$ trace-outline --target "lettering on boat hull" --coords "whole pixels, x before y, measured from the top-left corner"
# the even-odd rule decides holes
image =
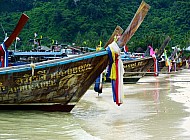
[[[108,55],[103,56],[90,58],[91,59],[81,60],[77,62],[43,68],[34,70],[34,74],[33,76],[31,70],[22,71],[20,72],[16,72],[9,74],[1,74],[0,85],[0,104],[8,105],[15,104],[13,105],[33,104],[38,103],[42,104],[47,103],[54,103],[63,105],[67,105],[69,103],[75,105],[79,100],[82,96],[93,83],[98,76],[106,67],[108,63]]]

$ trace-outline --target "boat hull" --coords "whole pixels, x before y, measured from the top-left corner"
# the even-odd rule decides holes
[[[143,58],[130,61],[125,61],[123,62],[124,70],[124,77],[128,77],[139,76],[137,77],[141,76],[141,77],[145,75],[148,69],[153,65],[154,61],[152,57],[147,57],[149,58]]]
[[[123,81],[124,84],[133,84],[137,83],[140,78],[145,75],[148,69],[153,65],[154,61],[152,57],[149,57],[145,58],[129,60],[123,60],[123,66],[124,70]],[[106,82],[111,82],[111,80],[107,75],[105,83]]]
[[[70,111],[85,93],[88,89],[94,82],[97,77],[101,74],[106,67],[108,63],[108,58],[107,51],[100,52],[96,52],[78,56],[74,58],[65,58],[47,61],[41,62],[39,63],[20,66],[10,67],[0,69],[0,109],[4,108],[11,109],[24,109],[45,110]]]

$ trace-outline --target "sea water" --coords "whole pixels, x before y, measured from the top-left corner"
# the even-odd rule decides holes
[[[7,140],[51,140],[130,140],[188,140],[190,136],[189,121],[190,123],[190,104],[190,96],[189,93],[190,79],[186,78],[190,76],[190,70],[177,71],[175,74],[161,74],[157,77],[150,76],[146,76],[140,79],[138,83],[134,84],[128,84],[124,85],[124,97],[122,105],[118,106],[113,102],[111,83],[104,84],[103,93],[99,95],[93,91],[93,86],[89,89],[80,101],[70,113],[58,112],[28,111],[0,111],[0,139]]]

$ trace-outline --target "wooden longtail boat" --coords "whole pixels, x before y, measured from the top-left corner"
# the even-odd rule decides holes
[[[186,60],[182,60],[181,55],[182,57],[182,51],[180,51],[177,55],[177,52],[174,54],[177,56],[173,57],[173,58],[171,70],[174,71],[178,71],[186,67]],[[177,51],[179,51],[178,50],[176,47]]]
[[[138,60],[130,61],[132,62],[124,61],[123,63],[125,70],[124,79],[126,76],[126,80],[129,77],[133,76],[137,76],[141,77],[145,75],[148,69],[150,69],[151,66],[153,66],[154,62],[152,57],[149,57],[149,58]],[[129,26],[124,33],[126,35],[121,36],[121,38],[118,42],[119,46],[124,46],[123,42],[128,41],[132,35],[130,35],[135,33],[132,31],[136,31],[135,29],[139,27],[139,26],[142,21],[139,20],[142,19],[138,17],[141,17],[143,15],[145,16],[150,7],[148,6],[144,3],[142,7],[139,7],[139,8],[136,13],[134,17]],[[159,57],[163,54],[164,50],[164,49],[170,40],[170,37],[167,37],[161,47],[158,52],[158,57]],[[127,66],[129,65],[127,64],[136,66],[136,69],[135,67],[131,68]],[[142,66],[138,66],[138,61],[139,63],[140,61],[139,65],[141,65]],[[139,23],[139,25],[135,25],[138,23]],[[126,37],[127,36],[129,37]]]
[[[154,62],[154,61],[153,57],[147,57],[139,59],[130,61],[124,61],[123,63],[125,71],[124,76],[125,77],[129,77],[133,78],[138,77],[143,77],[152,66],[153,68]],[[160,58],[164,51],[165,46],[166,47],[170,40],[170,37],[167,37],[164,41],[157,54],[157,57]],[[152,72],[154,72],[153,70]],[[152,74],[153,76],[153,73]]]
[[[100,75],[107,66],[109,62],[108,50],[101,51],[88,53],[74,57],[63,58],[59,59],[40,62],[17,66],[5,67],[0,68],[0,109],[3,110],[11,109],[28,110],[61,111],[70,112],[76,104],[94,82],[96,78]],[[15,35],[2,44],[0,48],[6,45],[6,49],[10,46],[28,19],[26,15],[23,14],[16,27],[12,34]],[[139,20],[137,24],[129,29],[132,30],[127,32],[121,36],[123,40],[119,40],[118,45],[125,44],[136,30],[144,18],[145,14],[138,15]],[[1,50],[0,55],[3,55],[5,52]],[[143,2],[143,6],[147,4]]]
[[[143,73],[136,73],[139,72],[146,72],[149,68],[150,66],[149,65],[154,63],[154,61],[152,57],[148,57],[146,58],[142,58],[134,60],[129,61],[125,61],[123,62],[125,73],[124,72],[124,77],[128,77],[133,76],[138,77],[136,76],[142,77],[143,75]]]
[[[107,51],[102,51],[104,52],[85,54],[71,59],[69,58],[62,58],[64,59],[46,61],[38,63],[35,63],[35,66],[30,65],[30,64],[0,69],[0,77],[1,75],[0,84],[1,89],[0,92],[1,96],[0,103],[0,109],[28,109],[54,111],[70,111],[80,99],[95,80],[100,73],[104,70],[108,63],[108,58]]]
[[[169,58],[166,59],[168,60],[165,60],[166,58],[158,63],[159,65],[159,73],[168,74],[172,71],[175,71],[173,72],[177,71],[180,66],[179,67],[179,63],[177,63],[177,61],[178,57],[176,57],[176,55],[178,50],[176,47],[174,50],[169,57]],[[145,75],[152,76],[153,74],[154,68],[152,68],[154,67],[150,68],[150,72],[153,72]],[[169,65],[171,65],[171,69],[169,71],[169,67],[168,63],[172,63]],[[185,61],[183,65],[184,65],[185,67],[186,63]],[[180,53],[178,56],[180,56],[182,54]]]
[[[123,81],[125,84],[130,83],[134,83],[138,82],[139,79],[144,76],[147,72],[154,64],[154,60],[152,57],[149,57],[145,58],[131,60],[123,61],[124,72]],[[143,19],[139,18],[140,16],[144,15],[143,17],[145,16],[150,7],[143,2],[142,3],[142,4],[137,11],[133,19],[128,27],[120,38],[119,37],[118,44],[119,46],[123,46],[126,44],[122,42],[128,42],[128,40],[132,37],[134,33],[141,23]],[[164,42],[160,48],[158,52],[158,58],[159,56],[160,58],[164,51],[164,49],[167,45],[170,40],[170,37],[167,37]],[[114,40],[114,36],[118,34],[121,34],[123,31],[121,27],[117,26],[114,33],[112,35],[110,39],[109,38],[110,42]],[[107,81],[110,81],[109,77],[108,79],[107,77]],[[107,44],[109,44],[108,42]]]
[[[178,50],[176,47],[174,50],[169,57],[170,58],[164,58],[164,60],[160,61],[159,62],[159,67],[160,71],[158,72],[166,74],[170,73],[171,70],[169,70],[169,64],[167,64],[171,62],[169,61],[175,60],[175,56]],[[153,72],[154,70],[153,66],[152,69],[150,67],[150,71]],[[153,73],[151,73],[150,75],[149,73],[149,77],[151,75],[152,77]],[[174,69],[173,65],[174,66],[172,63],[171,69],[173,67]],[[166,55],[165,57],[167,57]]]
[[[80,99],[102,71],[105,69],[108,63],[108,55],[107,51],[101,51],[103,52],[98,52],[81,55],[77,57],[73,58],[66,58],[47,61],[31,64],[22,65],[18,66],[4,67],[0,68],[0,109],[4,110],[11,109],[37,110],[56,111],[63,111],[70,112],[75,105]],[[0,54],[3,55],[6,53],[3,49],[7,49],[11,44],[19,33],[28,19],[28,18],[24,13],[20,19],[17,25],[10,38],[1,45]]]

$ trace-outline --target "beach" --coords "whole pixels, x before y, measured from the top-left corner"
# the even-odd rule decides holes
[[[112,91],[110,82],[103,85],[103,93],[99,95],[93,90],[93,84],[91,87],[85,94],[70,113],[60,112],[27,111],[1,111],[0,116],[1,123],[0,135],[0,139],[10,139],[14,140],[33,139],[48,140],[46,139],[57,140],[116,140],[114,139],[121,140],[189,140],[190,132],[190,102],[189,87],[190,83],[188,78],[190,75],[190,70],[182,70],[172,74],[161,74],[157,77],[151,76],[146,76],[142,78],[135,84],[128,84],[124,85],[124,97],[123,102],[120,106],[116,105],[113,101]]]
[[[117,106],[113,101],[112,96],[112,92],[108,83],[103,89],[103,93],[98,96],[92,89],[87,92],[73,112],[74,114],[83,116],[82,119],[87,126],[87,132],[90,128],[90,132],[94,137],[108,140],[117,137],[117,139],[128,139],[132,140],[137,139],[149,139],[153,140],[168,139],[178,139],[183,140],[189,139],[190,132],[189,129],[189,109],[190,105],[189,103],[188,86],[190,83],[188,82],[180,81],[184,78],[187,81],[186,77],[190,74],[190,70],[184,70],[175,73],[177,74],[161,74],[157,77],[152,76],[148,76],[141,78],[137,84],[128,84],[124,85],[124,93],[125,95],[123,104],[121,106]],[[85,101],[87,105],[89,101],[92,103],[92,106],[86,106],[85,105]],[[87,114],[88,117],[86,119],[84,114]],[[89,114],[91,115],[89,119]],[[84,109],[83,107],[87,107]]]
[[[189,70],[185,69],[187,70],[182,70],[184,71],[179,74],[180,75],[176,75],[170,80],[176,81],[173,84],[174,86],[179,87],[181,87],[176,89],[177,92],[172,93],[168,96],[173,100],[179,103],[182,103],[184,107],[183,110],[187,111],[185,112],[190,112],[190,95],[189,91],[190,87],[190,75]],[[182,135],[184,135],[189,136],[190,134],[190,118],[188,114],[187,117],[183,118],[183,123],[181,125],[182,128],[186,130]]]

